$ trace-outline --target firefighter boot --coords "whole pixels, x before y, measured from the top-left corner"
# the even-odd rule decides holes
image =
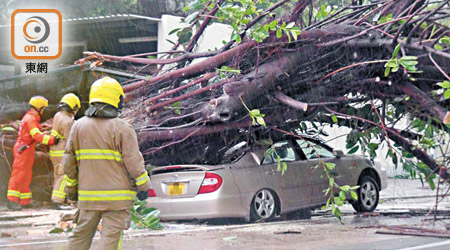
[[[8,201],[7,205],[8,209],[15,211],[20,211],[21,209],[21,207],[19,203],[15,202]]]

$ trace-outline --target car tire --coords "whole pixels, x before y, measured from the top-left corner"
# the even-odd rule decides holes
[[[274,192],[268,189],[260,189],[255,195],[252,200],[250,210],[250,221],[255,222],[271,221],[275,217],[278,210],[278,202],[276,196]]]
[[[374,211],[378,204],[379,198],[379,187],[376,181],[372,177],[368,176],[364,176],[361,181],[360,187],[357,190],[358,200],[351,203],[356,212],[370,212]]]

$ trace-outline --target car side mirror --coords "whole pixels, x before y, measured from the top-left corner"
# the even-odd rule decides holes
[[[340,158],[344,156],[344,154],[342,150],[333,150],[333,154],[336,158]]]

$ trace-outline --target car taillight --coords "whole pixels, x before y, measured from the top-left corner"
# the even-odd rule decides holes
[[[206,172],[206,173],[200,188],[198,192],[198,194],[206,193],[210,193],[215,191],[219,189],[221,186],[223,182],[223,181],[222,177],[214,173]]]
[[[148,196],[151,197],[156,197],[156,193],[155,193],[154,189],[150,188],[148,191]]]

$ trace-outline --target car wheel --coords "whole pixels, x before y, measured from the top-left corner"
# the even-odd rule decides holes
[[[278,204],[273,191],[267,189],[263,189],[258,191],[254,197],[251,204],[250,213],[250,221],[257,222],[268,221],[274,218],[276,214]]]
[[[364,176],[362,179],[360,186],[357,191],[358,196],[358,200],[352,202],[352,205],[356,212],[370,212],[374,211],[378,204],[379,198],[379,187],[377,183],[372,177],[368,176]]]

